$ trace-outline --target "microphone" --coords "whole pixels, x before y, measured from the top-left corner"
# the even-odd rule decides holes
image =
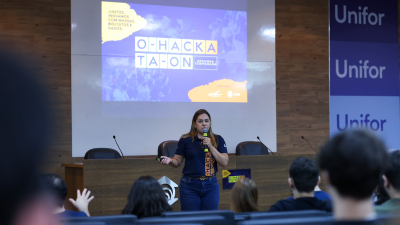
[[[114,134],[113,137],[121,153],[123,160],[124,158],[124,156],[121,149],[120,148],[116,140],[116,138]]]
[[[208,129],[207,128],[203,128],[203,137],[208,137],[208,133],[207,135]],[[206,145],[204,145],[204,151],[206,154],[209,150],[208,151],[208,146]]]
[[[301,136],[301,138],[305,140],[306,142],[307,140],[307,142],[314,150],[318,155],[318,152],[316,150],[309,142],[306,138],[303,137],[305,136]]]
[[[263,146],[267,148],[267,150],[269,150],[273,156],[275,154],[271,151],[273,150],[270,150],[260,139],[258,135],[257,138],[258,139],[260,143],[262,143]]]

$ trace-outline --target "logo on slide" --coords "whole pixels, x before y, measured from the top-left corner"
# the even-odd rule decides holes
[[[213,70],[217,69],[218,44],[216,40],[177,39],[175,38],[148,37],[135,36],[135,66],[138,68],[171,69],[186,69],[191,70],[195,69],[200,70]],[[216,55],[214,56],[198,56],[196,55]]]
[[[219,94],[220,90],[219,90],[214,93],[209,93],[208,95],[211,97],[219,97],[223,94]]]
[[[242,94],[238,93],[233,93],[232,91],[228,91],[228,95],[226,95],[230,98],[234,96],[239,96]]]
[[[169,204],[170,205],[174,204],[178,199],[179,198],[175,198],[175,194],[176,194],[175,188],[178,188],[178,185],[168,178],[169,177],[163,176],[162,178],[158,180],[159,183],[162,187],[167,198],[167,200]]]

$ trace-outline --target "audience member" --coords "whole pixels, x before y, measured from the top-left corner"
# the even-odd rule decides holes
[[[122,214],[131,214],[135,215],[139,218],[159,216],[166,211],[172,211],[172,207],[168,204],[166,196],[161,186],[156,179],[150,176],[142,176],[137,179],[133,184],[131,188],[130,192],[128,196],[128,201],[125,207],[122,212]]]
[[[311,210],[324,210],[328,212],[332,211],[331,203],[329,200],[325,201],[314,197],[314,188],[318,185],[319,181],[319,170],[315,162],[311,160],[304,157],[300,157],[292,162],[289,172],[289,177],[288,179],[289,187],[293,193],[294,199],[289,199],[281,200],[276,203],[270,208],[269,212],[282,211]]]
[[[365,130],[347,130],[335,136],[322,147],[318,160],[321,171],[321,175],[325,182],[326,187],[332,198],[333,202],[335,220],[340,224],[380,224],[375,213],[371,197],[374,190],[378,183],[380,174],[383,172],[385,164],[387,161],[387,153],[384,145],[371,131]]]
[[[384,188],[387,192],[390,197],[390,199],[384,203],[379,206],[375,206],[375,211],[380,214],[394,214],[400,212],[400,151],[398,150],[391,153],[389,159],[386,169],[383,176],[382,176],[384,184]]]
[[[2,110],[0,110],[0,140],[2,147],[0,162],[0,198],[3,202],[0,205],[0,211],[2,215],[1,224],[10,225],[48,225],[58,224],[56,218],[52,215],[50,201],[42,194],[38,180],[38,167],[47,149],[49,130],[50,126],[48,104],[46,100],[46,96],[43,92],[43,87],[39,87],[36,79],[41,76],[29,67],[28,69],[26,61],[0,50],[0,69],[1,73],[0,80],[0,101],[2,104]]]
[[[255,182],[250,179],[243,177],[238,181],[236,182],[232,189],[231,196],[231,208],[235,213],[242,212],[254,212],[259,211],[258,204],[257,206],[258,198],[258,190],[256,186]]]
[[[46,174],[42,176],[42,182],[44,186],[52,195],[56,202],[56,206],[54,209],[54,213],[61,217],[86,217],[90,216],[88,206],[91,200],[93,200],[94,196],[90,197],[90,192],[85,188],[81,194],[79,188],[77,191],[77,200],[69,199],[69,201],[80,211],[78,212],[70,210],[66,210],[64,206],[67,193],[67,186],[63,179],[59,175],[55,174]]]
[[[325,192],[320,189],[319,185],[316,185],[314,189],[314,197],[315,197],[321,200],[330,200],[331,198],[329,194]],[[287,200],[292,199],[294,199],[294,197],[292,196],[288,198],[287,199]],[[318,178],[319,180],[320,182],[320,177]]]
[[[385,190],[383,177],[381,176],[380,176],[378,184],[375,190],[374,191],[374,195],[375,195],[373,199],[374,201],[374,205],[377,206],[378,206],[384,203],[390,199],[390,198],[386,190]]]

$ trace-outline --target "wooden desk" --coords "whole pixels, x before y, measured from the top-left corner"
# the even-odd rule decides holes
[[[162,165],[157,161],[152,158],[136,158],[138,159],[98,160],[84,160],[84,165],[78,166],[75,164],[64,164],[66,167],[66,180],[70,194],[72,195],[74,189],[85,187],[90,190],[95,198],[90,204],[89,208],[91,215],[111,215],[120,214],[126,203],[128,194],[134,181],[141,176],[148,175],[152,176],[156,179],[166,176],[179,185],[179,182],[182,175],[183,164],[178,168]],[[275,155],[265,156],[230,156],[229,163],[226,169],[251,169],[251,175],[258,188],[259,194],[258,202],[261,210],[266,211],[277,201],[291,196],[287,181],[289,174],[289,168],[292,161],[301,155]],[[222,190],[222,172],[223,168],[219,166],[219,172],[217,173],[220,189],[220,202],[219,209],[230,209],[231,190]],[[171,206],[175,212],[180,210],[180,202],[179,200]],[[302,155],[313,160],[316,155]],[[179,193],[178,186],[175,197],[179,199]]]
[[[273,204],[282,199],[292,196],[291,192],[288,185],[289,169],[292,162],[294,160],[300,156],[303,156],[315,160],[315,154],[307,155],[278,155],[265,156],[240,156],[236,157],[236,169],[251,169],[252,180],[256,183],[258,190],[258,204],[261,211],[268,211]]]

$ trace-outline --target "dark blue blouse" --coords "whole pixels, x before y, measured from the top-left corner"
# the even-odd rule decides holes
[[[218,170],[217,162],[211,153],[210,149],[208,153],[205,153],[203,146],[202,141],[196,135],[193,142],[191,137],[183,138],[179,140],[177,149],[175,154],[179,155],[184,156],[185,160],[185,165],[182,172],[183,174],[194,177],[203,176],[212,176],[216,174]],[[226,144],[224,140],[220,135],[216,135],[217,141],[217,150],[221,153],[227,153]]]

